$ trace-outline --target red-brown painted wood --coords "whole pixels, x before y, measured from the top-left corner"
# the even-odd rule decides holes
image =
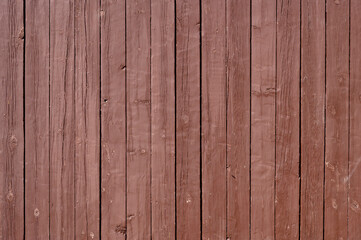
[[[325,152],[325,197],[324,201],[325,207],[324,218],[324,239],[348,239],[348,161],[349,101],[349,1],[342,0],[340,1],[327,1],[326,9],[327,13],[326,26],[326,113]]]
[[[251,121],[251,239],[274,239],[275,217],[274,218],[275,198],[274,180],[275,175],[275,117],[276,91],[276,0],[252,0],[252,32],[251,49],[252,53],[251,64]]]
[[[198,1],[186,0],[176,1],[176,105],[176,209],[176,215],[177,239],[201,239],[201,221],[200,162],[201,162],[200,155],[200,4]]]
[[[313,239],[323,239],[323,200],[324,186],[323,182],[324,178],[324,132],[325,84],[325,1],[321,0],[308,0],[301,2],[302,15],[301,18],[301,107],[300,111],[301,117],[301,173],[300,238],[304,240]]]
[[[300,190],[299,179],[299,132],[300,96],[300,1],[286,1],[278,0],[277,5],[277,59],[276,124],[276,164],[275,187],[275,239],[282,240],[299,239],[299,194]]]
[[[152,190],[151,194],[152,200],[152,239],[175,239],[175,210],[175,108],[175,44],[175,34],[174,10],[175,8],[173,0],[152,0],[151,3],[151,102],[151,168],[151,186]]]
[[[49,239],[49,199],[49,151],[49,1],[32,1],[26,1],[25,40],[25,142],[25,226],[25,235],[26,239]]]
[[[115,1],[103,0],[101,3],[101,94],[101,145],[102,150],[101,157],[101,236],[105,240],[116,239],[125,239],[127,231],[126,218],[126,90],[126,53],[125,49],[126,45],[125,28],[125,0]]]
[[[225,1],[205,0],[201,2],[202,28],[201,72],[202,96],[201,102],[202,112],[201,120],[202,142],[202,239],[226,239],[226,151],[227,147],[226,130],[226,99],[227,89],[225,59],[226,61],[226,24]]]
[[[151,136],[151,102],[150,55],[150,46],[151,42],[150,33],[150,1],[144,0],[126,1],[126,21],[127,25],[126,32],[127,70],[126,69],[127,101],[127,235],[129,239],[151,239]]]
[[[361,235],[361,227],[360,229],[361,221],[361,176],[361,132],[361,86],[360,82],[361,76],[361,28],[360,23],[361,2],[357,1],[351,1],[350,9],[350,26],[351,24],[350,33],[350,78],[350,115],[349,144],[349,171],[348,182],[349,186],[348,205],[348,239],[353,240],[359,239]]]
[[[1,1],[0,6],[1,10],[0,15],[0,30],[1,34],[0,41],[0,81],[1,85],[0,90],[0,134],[2,140],[0,146],[0,239],[11,239],[18,240],[23,239],[24,229],[24,176],[23,172],[24,162],[24,154],[23,97],[23,61],[24,38],[23,11],[23,1]]]
[[[74,143],[75,137],[74,130],[76,126],[75,122],[74,65],[74,5],[72,1],[56,1],[52,0],[50,3],[50,70],[49,87],[50,103],[49,143],[50,159],[49,163],[50,173],[50,228],[50,237],[58,236],[61,239],[73,239],[75,235],[75,177],[74,173],[75,159],[74,155],[75,151]]]
[[[75,224],[75,239],[100,239],[99,227],[100,223],[100,155],[100,65],[100,7],[99,1],[89,1],[83,0],[74,2],[74,15],[75,31],[74,35],[75,55],[75,121],[76,125],[75,132],[75,170]]]
[[[251,28],[250,24],[251,18],[251,5],[249,0],[232,0],[226,2],[227,43],[227,90],[228,94],[227,103],[227,237],[231,239],[250,239],[250,233],[249,229],[250,223],[250,213],[249,209],[250,205],[250,103],[250,61],[251,53],[250,38]]]

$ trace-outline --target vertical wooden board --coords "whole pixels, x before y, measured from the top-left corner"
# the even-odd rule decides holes
[[[356,240],[360,238],[361,234],[361,187],[361,110],[361,86],[360,82],[361,76],[361,27],[360,22],[361,18],[360,14],[361,10],[361,1],[351,1],[350,22],[351,26],[350,31],[351,40],[350,53],[350,127],[349,165],[349,205],[348,214],[349,212],[348,229],[349,234],[348,236],[350,240]]]
[[[226,11],[225,1],[207,0],[201,1],[202,31],[201,61],[202,91],[202,121],[201,125],[202,135],[202,239],[226,239],[226,93],[226,69],[225,65],[226,61]]]
[[[75,132],[75,199],[76,203],[75,216],[76,239],[100,239],[99,229],[100,183],[99,179],[100,169],[99,157],[100,153],[100,113],[99,109],[100,101],[100,31],[100,10],[98,1],[90,1],[82,0],[75,2],[75,14],[74,18],[75,26],[75,98],[75,121],[76,125]]]
[[[23,14],[23,1],[1,1],[0,6],[1,10],[0,15],[0,30],[1,34],[0,41],[0,80],[1,84],[0,91],[0,97],[1,101],[0,108],[0,134],[2,140],[0,146],[0,239],[11,239],[18,240],[23,239],[24,218],[23,217],[24,195],[23,174],[24,160],[23,107],[23,57],[24,37]]]
[[[150,62],[150,0],[135,0],[126,2],[126,34],[127,68],[126,72],[127,76],[126,82],[127,88],[127,237],[130,239],[151,239],[151,162],[151,157],[150,153],[151,149],[151,112],[150,103],[151,99]]]
[[[252,0],[252,32],[251,49],[252,53],[251,60],[252,67],[251,68],[251,239],[274,239],[274,209],[275,191],[274,187],[275,165],[275,104],[276,100],[275,96],[276,92],[276,0]]]
[[[75,126],[74,117],[74,23],[73,18],[74,14],[72,1],[59,1],[51,0],[50,5],[50,106],[50,199],[50,237],[56,236],[61,239],[74,239],[74,210],[75,206],[74,197],[74,128]]]
[[[200,2],[189,0],[176,1],[176,183],[176,192],[177,196],[176,203],[176,207],[177,239],[201,239],[201,221],[200,162],[200,84]]]
[[[276,165],[275,188],[275,239],[299,239],[299,177],[299,128],[300,82],[300,0],[289,1],[278,0],[277,5],[277,77],[276,108]]]
[[[324,117],[325,95],[325,0],[307,0],[301,2],[302,15],[301,20],[301,113],[301,176],[300,239],[304,240],[313,239],[323,239],[323,200],[324,158]]]
[[[49,238],[49,1],[44,0],[40,1],[35,1],[31,0],[26,2],[26,19],[25,68],[25,171],[25,235],[27,239],[44,239]]]
[[[250,213],[249,215],[250,199],[250,176],[249,172],[250,168],[250,108],[250,40],[250,11],[250,0],[231,0],[226,2],[227,6],[227,71],[228,91],[227,114],[227,201],[227,236],[231,239],[249,239]]]
[[[102,149],[101,160],[102,179],[101,186],[101,223],[102,239],[125,239],[126,235],[126,110],[126,98],[125,73],[126,69],[125,34],[125,0],[118,1],[102,0],[101,7],[101,103],[101,114],[102,140],[101,145]]]
[[[151,172],[152,221],[152,239],[175,239],[175,99],[174,38],[175,33],[174,24],[175,8],[173,0],[152,0],[151,3],[151,101],[151,144]]]
[[[347,229],[348,215],[347,211],[348,193],[348,155],[349,89],[349,0],[342,0],[340,1],[327,1],[326,38],[326,106],[325,167],[325,208],[324,235],[325,239],[348,239]]]

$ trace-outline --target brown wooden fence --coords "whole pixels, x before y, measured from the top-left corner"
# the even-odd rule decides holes
[[[309,240],[361,240],[361,1],[357,0],[22,0],[0,0],[0,9],[0,240],[71,239],[157,239],[288,240],[296,239]]]

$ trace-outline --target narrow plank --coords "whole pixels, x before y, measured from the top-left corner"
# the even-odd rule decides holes
[[[202,30],[201,60],[202,92],[202,123],[201,127],[202,135],[202,239],[226,239],[226,93],[226,69],[225,65],[226,47],[226,11],[225,1],[205,0],[201,2]]]
[[[146,0],[126,1],[126,24],[127,22],[126,35],[127,68],[126,72],[127,76],[126,82],[127,88],[127,237],[130,239],[151,239],[151,161],[151,112],[150,103],[151,99],[150,60],[150,1]]]
[[[347,229],[348,215],[347,211],[348,195],[348,158],[349,102],[349,1],[345,0],[339,1],[327,1],[326,10],[327,10],[326,29],[326,107],[325,166],[325,206],[324,235],[325,239],[348,239]]]
[[[126,239],[126,96],[125,75],[126,69],[125,40],[125,0],[118,1],[102,0],[101,5],[101,97],[102,104],[101,107],[102,153],[101,168],[102,172],[101,193],[101,233],[102,239]]]
[[[75,239],[100,239],[99,227],[100,199],[100,158],[99,160],[100,150],[100,87],[100,7],[99,1],[90,1],[82,0],[75,2],[74,8],[75,40],[75,118],[76,125],[75,132],[75,199],[76,203],[75,216]]]
[[[189,0],[176,1],[176,103],[176,193],[177,239],[201,239],[201,195],[200,188],[200,129],[200,2]]]
[[[62,239],[73,239],[75,230],[74,213],[75,206],[74,197],[74,136],[75,121],[74,114],[75,107],[74,104],[74,23],[73,19],[74,13],[73,5],[72,1],[59,1],[51,0],[50,5],[50,106],[50,199],[50,236],[56,236]]]
[[[323,200],[324,158],[324,118],[325,96],[325,1],[321,0],[307,0],[301,2],[301,24],[301,107],[301,191],[300,240],[317,239],[323,239]]]
[[[175,137],[175,71],[174,67],[175,56],[174,52],[175,24],[174,20],[175,12],[174,0],[152,0],[151,3],[151,102],[151,154],[151,175],[152,219],[152,239],[175,239]]]
[[[49,238],[49,1],[31,1],[26,1],[26,19],[25,68],[25,147],[26,151],[25,158],[25,234],[27,239],[44,239]]]
[[[249,210],[250,204],[250,140],[250,51],[250,22],[251,4],[249,0],[231,0],[226,2],[227,6],[227,74],[228,90],[227,113],[227,148],[228,152],[227,159],[227,236],[230,239],[249,239],[250,214]]]
[[[24,207],[24,186],[23,182],[24,178],[23,174],[24,160],[23,105],[23,58],[24,36],[23,13],[23,1],[1,1],[0,6],[1,10],[0,15],[0,30],[1,34],[0,41],[0,80],[1,82],[0,95],[1,102],[0,107],[0,134],[2,140],[0,146],[0,239],[11,239],[18,240],[23,239],[24,220],[23,215]]]
[[[361,234],[361,206],[360,208],[361,200],[361,168],[360,164],[361,160],[361,114],[360,110],[361,104],[361,87],[360,83],[361,75],[361,27],[359,23],[361,19],[360,13],[361,9],[361,1],[351,1],[350,22],[351,26],[350,31],[351,40],[350,53],[350,130],[349,134],[350,139],[349,152],[349,199],[348,197],[349,207],[348,211],[349,215],[348,226],[348,238],[351,240],[356,240],[360,238]]]
[[[278,0],[277,5],[277,82],[276,105],[276,165],[275,188],[275,239],[299,239],[299,154],[299,128],[300,82],[300,0],[289,1]]]
[[[251,239],[274,239],[274,203],[275,191],[274,187],[275,165],[275,104],[276,100],[275,96],[276,90],[276,0],[252,0],[252,34],[251,49],[252,53],[251,62],[252,65],[251,70]]]

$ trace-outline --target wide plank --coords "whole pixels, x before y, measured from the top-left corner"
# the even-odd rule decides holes
[[[2,140],[0,146],[0,239],[9,239],[18,240],[23,239],[24,231],[24,176],[23,172],[24,166],[24,142],[23,95],[23,70],[24,30],[23,1],[18,0],[14,1],[0,1],[0,30],[1,34],[0,39],[0,80],[1,84],[0,91],[0,135]]]
[[[175,51],[175,24],[174,20],[175,12],[174,0],[152,0],[151,3],[151,102],[151,154],[151,176],[152,217],[152,239],[175,239],[175,145]]]
[[[127,231],[126,218],[126,90],[126,58],[125,43],[126,39],[125,34],[125,0],[118,1],[102,0],[101,3],[101,101],[101,238],[107,240],[114,239],[125,240]]]
[[[209,0],[203,0],[201,3],[201,29],[202,33],[201,46],[201,88],[202,96],[201,100],[202,112],[201,118],[202,158],[202,239],[226,239],[226,200],[226,142],[226,96],[227,92],[226,71],[226,26],[225,1]]]
[[[327,1],[326,10],[326,91],[326,113],[325,152],[325,174],[324,237],[326,239],[348,239],[348,160],[349,102],[349,1],[344,0],[338,1]]]
[[[201,239],[201,194],[200,175],[201,171],[200,166],[200,90],[200,2],[189,0],[176,1],[176,104],[176,206],[177,239]]]
[[[250,125],[250,77],[251,45],[250,47],[251,19],[251,2],[247,0],[231,0],[226,2],[227,24],[227,90],[228,94],[227,103],[227,237],[231,239],[250,239],[250,210]]]
[[[49,172],[50,174],[49,164],[49,80],[49,1],[42,0],[40,1],[30,0],[26,2],[26,18],[25,23],[26,27],[25,56],[25,152],[25,233],[26,239],[49,239],[49,234]]]

